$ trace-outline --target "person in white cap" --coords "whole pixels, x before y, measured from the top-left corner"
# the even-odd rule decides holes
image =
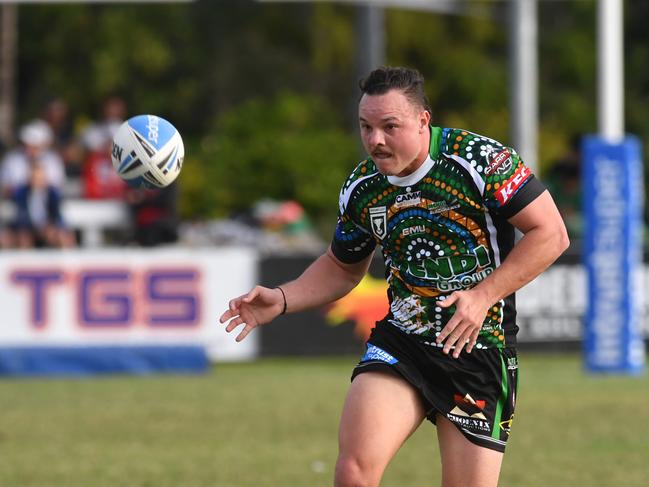
[[[43,167],[47,184],[61,190],[65,181],[65,171],[62,159],[56,152],[50,149],[53,139],[53,134],[51,129],[45,121],[37,119],[23,125],[20,129],[18,136],[21,145],[7,153],[0,164],[0,186],[3,196],[11,196],[16,188],[28,183],[33,165],[37,164]]]

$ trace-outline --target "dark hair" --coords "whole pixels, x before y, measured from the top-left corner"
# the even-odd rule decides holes
[[[418,70],[409,68],[401,67],[391,67],[383,66],[374,70],[365,78],[360,80],[359,85],[361,92],[361,97],[363,94],[372,95],[382,95],[393,89],[399,90],[408,98],[410,102],[426,110],[431,111],[428,100],[424,91],[424,78]]]

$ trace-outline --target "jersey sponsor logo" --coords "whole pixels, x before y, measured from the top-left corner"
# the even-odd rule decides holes
[[[371,207],[369,210],[370,216],[370,220],[372,231],[377,238],[381,240],[387,235],[387,210],[385,206],[381,206],[379,207]]]
[[[392,365],[397,363],[399,361],[390,354],[379,347],[375,346],[368,342],[366,351],[364,355],[361,359],[361,362],[374,361],[381,361]]]
[[[396,196],[395,205],[398,208],[402,208],[419,205],[421,202],[421,191],[412,192],[404,194],[400,194]]]
[[[501,205],[506,204],[515,193],[531,175],[530,169],[525,166],[522,166],[516,171],[512,177],[508,179],[496,193],[496,196]]]
[[[460,203],[456,200],[449,202],[443,200],[441,201],[436,201],[428,204],[427,208],[432,214],[436,214],[445,212],[457,209],[460,207]]]
[[[495,172],[498,174],[505,174],[511,169],[512,165],[512,160],[511,153],[505,148],[500,152],[494,155],[486,169],[486,174],[489,175],[493,174]]]
[[[401,233],[402,238],[409,235],[421,233],[425,233],[426,231],[426,226],[422,224],[405,228]]]
[[[405,263],[400,271],[417,279],[428,280],[438,289],[444,291],[451,291],[470,287],[486,278],[493,271],[491,259],[486,248],[481,245],[475,249],[474,253],[448,257],[430,258],[414,262],[410,261]]]

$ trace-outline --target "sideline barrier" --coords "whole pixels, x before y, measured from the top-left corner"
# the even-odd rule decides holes
[[[363,341],[375,321],[383,317],[387,311],[387,301],[383,276],[383,265],[377,257],[369,270],[373,277],[368,283],[363,283],[347,297],[343,306],[280,316],[272,325],[261,328],[260,354],[265,355],[304,355],[361,354],[364,350]],[[565,349],[577,350],[583,339],[583,324],[587,301],[587,289],[586,272],[578,255],[566,254],[540,276],[516,293],[517,309],[517,323],[520,328],[517,338],[518,348],[546,350]],[[260,277],[265,285],[273,286],[298,276],[313,259],[309,257],[269,257],[260,263]],[[643,336],[645,340],[649,337],[649,296],[646,297],[644,309],[641,314]],[[649,283],[649,266],[645,264],[642,268],[645,280]]]
[[[232,296],[246,292],[256,282],[257,254],[246,249],[222,248],[215,250],[175,249],[116,249],[55,251],[3,252],[0,256],[0,374],[64,374],[177,372],[182,373],[204,371],[211,361],[248,360],[258,355],[258,338],[253,336],[238,344],[216,322]]]

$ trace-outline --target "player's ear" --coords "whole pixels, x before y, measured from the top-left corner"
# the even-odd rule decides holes
[[[430,125],[431,117],[430,112],[427,110],[422,110],[420,113],[419,119],[420,125],[420,131],[422,131]]]

